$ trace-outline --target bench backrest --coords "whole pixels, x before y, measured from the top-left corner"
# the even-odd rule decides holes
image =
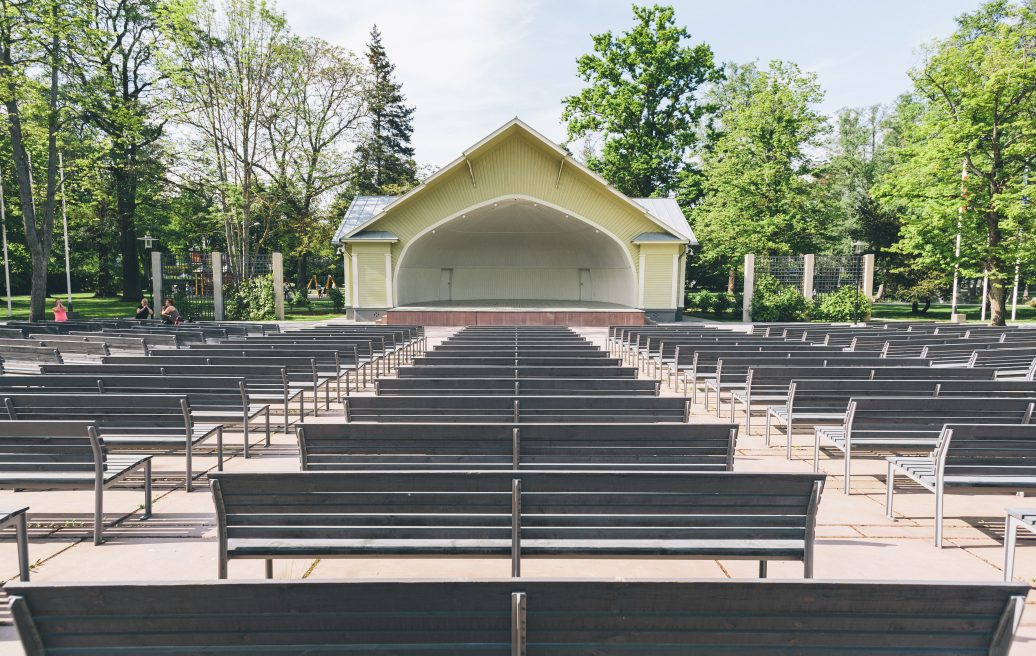
[[[209,476],[215,502],[221,540],[245,537],[273,540],[298,538],[336,540],[442,540],[441,553],[462,553],[464,545],[449,546],[454,540],[494,541],[481,546],[485,553],[511,553],[513,527],[519,527],[522,540],[668,539],[673,540],[715,539],[766,540],[812,540],[816,509],[825,475],[721,472],[512,471],[367,471],[274,473],[212,472]],[[587,544],[587,554],[603,547]]]
[[[573,421],[606,422],[686,422],[689,417],[689,400],[681,397],[631,396],[452,396],[416,396],[352,396],[343,401],[346,421],[459,421],[550,422]]]
[[[489,581],[323,581],[80,583],[8,583],[12,613],[27,656],[43,656],[52,650],[89,651],[99,645],[119,654],[240,652],[244,635],[255,652],[441,654],[478,653],[485,656],[551,653],[592,654],[702,654],[737,653],[750,635],[752,650],[761,654],[793,653],[960,652],[1006,656],[1027,588],[1024,584],[728,580],[667,581],[521,580]]]
[[[33,421],[0,421],[0,474],[33,471],[66,472],[96,471],[98,464],[106,461],[106,452],[102,442],[97,436],[97,425],[93,422],[61,420],[37,420]]]
[[[92,422],[101,428],[127,426],[139,427],[162,426],[186,426],[190,424],[189,407],[186,397],[161,394],[79,394],[75,395],[18,393],[5,391],[0,393],[4,409],[0,413],[0,419],[13,420],[75,420]]]
[[[958,477],[958,484],[961,478],[981,478],[985,479],[1000,478],[1004,483],[1022,486],[1036,486],[1036,424],[970,424],[954,423],[945,425],[934,453],[937,460],[938,471],[944,476]]]
[[[922,396],[918,397],[855,397],[850,400],[847,410],[845,424],[847,429],[856,438],[872,433],[885,433],[892,432],[924,438],[937,437],[946,423],[993,424],[1004,423],[1029,424],[1033,411],[1033,402],[1026,399],[943,397]]]
[[[488,468],[581,469],[722,471],[731,469],[737,426],[730,424],[530,424],[520,425],[492,424],[339,424],[308,424],[297,428],[302,470],[387,469],[457,469]]]
[[[579,395],[595,394],[610,395],[658,395],[660,391],[660,381],[649,379],[617,378],[493,378],[382,378],[374,381],[377,395],[412,395],[416,394],[449,395],[470,394],[479,395],[502,394],[548,394]]]

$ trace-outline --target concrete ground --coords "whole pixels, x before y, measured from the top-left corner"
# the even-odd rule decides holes
[[[947,497],[945,545],[941,550],[933,545],[934,496],[915,488],[897,488],[895,520],[884,516],[884,459],[879,457],[855,460],[851,496],[842,493],[842,460],[833,453],[821,455],[820,468],[829,475],[818,513],[815,573],[817,579],[999,581],[1002,577],[1004,508],[1036,504],[1007,494]],[[156,471],[170,472],[156,487],[153,518],[139,520],[142,490],[132,485],[105,492],[106,520],[118,525],[106,531],[107,543],[95,547],[90,538],[93,495],[89,492],[0,492],[0,506],[30,506],[30,548],[33,581],[192,580],[215,579],[217,565],[215,519],[211,498],[203,478],[190,494],[173,472],[182,465],[183,457],[162,457],[155,460]],[[507,559],[452,558],[360,558],[343,560],[275,561],[276,578],[501,578],[509,575]],[[753,561],[703,561],[683,559],[523,559],[524,577],[683,578],[710,577],[755,577],[758,565]],[[768,448],[763,442],[761,420],[753,422],[753,435],[740,435],[734,469],[738,471],[811,471],[812,437],[802,434],[792,460],[785,460],[783,438]],[[227,471],[296,471],[299,458],[293,435],[275,434],[272,446],[255,448],[247,461],[240,456],[240,433],[227,434]],[[1031,595],[1011,655],[1036,654],[1036,596]],[[1022,533],[1019,544],[1015,580],[1036,581],[1036,537]],[[16,550],[11,531],[0,542],[0,578],[7,582],[17,578]],[[8,616],[0,616],[0,654],[22,654]],[[262,578],[262,561],[232,561],[229,576],[234,579]],[[801,563],[770,563],[771,578],[801,578]],[[430,347],[454,329],[428,329]],[[603,344],[605,329],[582,329],[582,333]],[[342,411],[334,406],[329,414],[305,421],[337,421]],[[698,406],[693,421],[712,422],[718,419]],[[216,466],[212,456],[196,459],[198,468]]]

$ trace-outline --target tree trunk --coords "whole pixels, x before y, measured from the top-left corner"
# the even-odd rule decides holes
[[[919,311],[919,305],[918,301],[912,301],[911,306],[911,314],[917,314]]]
[[[991,278],[989,288],[990,320],[992,326],[1002,326],[1006,325],[1005,316],[1005,289],[1001,281],[995,278]]]
[[[729,270],[728,276],[727,293],[732,294],[737,293],[735,292],[736,280],[736,269],[732,267]]]
[[[121,294],[124,301],[138,300],[141,293],[141,285],[137,238],[135,227],[136,201],[136,182],[133,178],[134,174],[128,170],[131,165],[127,156],[117,155],[114,159],[113,176],[115,189],[117,221],[119,233],[119,250],[122,262],[122,283]]]

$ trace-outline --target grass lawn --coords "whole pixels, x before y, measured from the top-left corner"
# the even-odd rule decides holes
[[[934,320],[947,321],[950,317],[950,304],[933,304],[927,313],[911,314],[911,305],[907,303],[878,303],[873,306],[873,319],[925,320]],[[959,312],[966,314],[969,322],[980,322],[980,306],[976,304],[962,304],[957,307]],[[1036,309],[1020,303],[1017,312],[1017,321],[1022,322],[1036,321]],[[1010,322],[1010,303],[1006,309],[1006,317]]]
[[[133,318],[138,302],[125,302],[117,298],[99,298],[91,293],[73,293],[73,308],[77,317],[81,319],[102,318]],[[331,311],[325,312],[319,309],[313,312],[286,312],[285,321],[315,321],[344,316],[344,314]],[[12,319],[28,320],[29,312],[29,295],[12,297]],[[52,295],[47,298],[47,319],[53,319],[50,309],[53,305],[55,298],[60,298],[64,303],[66,295],[56,296]],[[6,297],[1,297],[0,302],[0,320],[6,319]]]
[[[79,318],[133,318],[138,302],[125,302],[118,298],[97,298],[91,293],[73,293],[73,309]],[[29,311],[29,296],[13,296],[12,301],[12,318],[24,320],[28,319]],[[53,305],[55,298],[59,298],[64,302],[67,298],[65,294],[48,296],[46,304],[47,310],[47,319],[53,319],[50,309]],[[6,318],[6,296],[0,300],[0,319]]]

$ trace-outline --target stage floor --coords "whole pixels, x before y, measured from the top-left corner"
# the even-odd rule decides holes
[[[527,299],[480,299],[460,301],[429,301],[396,307],[394,310],[417,311],[566,311],[574,312],[595,311],[621,311],[640,312],[640,310],[619,304],[593,301]]]
[[[611,303],[586,301],[487,299],[460,301],[434,301],[396,307],[386,312],[386,323],[399,324],[439,326],[494,325],[557,325],[580,326],[641,325],[646,321],[642,310]]]

